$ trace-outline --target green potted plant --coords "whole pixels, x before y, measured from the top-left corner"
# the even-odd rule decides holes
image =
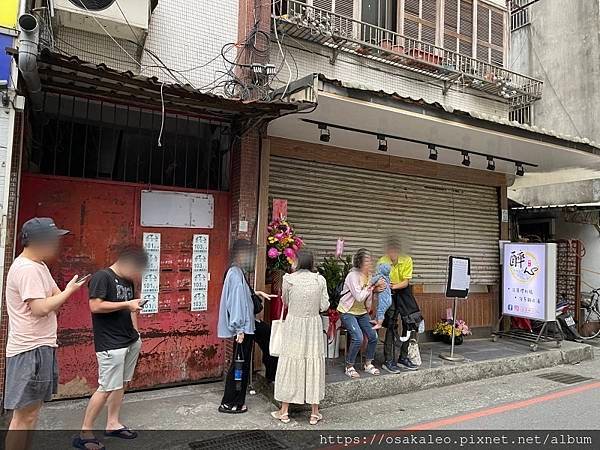
[[[326,353],[326,358],[337,358],[339,354],[340,317],[337,308],[342,292],[345,279],[352,266],[352,259],[350,255],[345,258],[332,255],[324,258],[323,262],[317,266],[318,272],[325,278],[328,292],[330,305],[328,311],[322,315]]]

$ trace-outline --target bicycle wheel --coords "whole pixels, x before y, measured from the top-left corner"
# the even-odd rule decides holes
[[[600,320],[600,313],[597,302],[595,302],[588,308],[583,308],[584,314],[584,319],[582,323],[582,330],[587,324],[598,323]],[[597,331],[590,335],[586,336],[581,336],[583,340],[588,340],[593,339],[600,336],[600,326]]]

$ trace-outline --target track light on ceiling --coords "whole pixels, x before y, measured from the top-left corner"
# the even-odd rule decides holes
[[[378,144],[378,150],[381,151],[385,152],[388,150],[388,146],[386,136],[384,135],[379,134],[378,136],[377,134]]]
[[[466,167],[470,166],[471,162],[470,157],[468,152],[464,151],[460,153],[462,153],[463,157],[462,165],[466,166]]]
[[[433,144],[428,144],[429,154],[429,159],[435,161],[437,161],[438,157],[438,152],[436,146]]]
[[[319,124],[318,127],[320,131],[320,141],[325,142],[329,142],[330,140],[330,132],[326,125],[324,124]]]
[[[463,157],[461,164],[467,167],[471,166],[471,161],[470,156],[473,155],[487,159],[487,169],[491,171],[496,170],[496,160],[515,165],[517,176],[524,176],[525,173],[524,166],[535,167],[539,165],[529,162],[520,161],[498,155],[492,155],[472,150],[468,150],[438,143],[432,143],[416,139],[390,134],[382,134],[378,132],[370,131],[337,124],[325,123],[310,119],[300,119],[304,122],[316,124],[320,132],[320,141],[325,142],[330,142],[330,128],[356,133],[361,133],[377,137],[378,141],[378,150],[387,152],[389,139],[412,143],[422,145],[427,145],[429,152],[429,159],[435,161],[438,159],[438,148],[461,153]]]
[[[524,176],[525,172],[524,168],[522,164],[523,163],[517,163],[515,164],[516,168],[516,175],[519,176]]]

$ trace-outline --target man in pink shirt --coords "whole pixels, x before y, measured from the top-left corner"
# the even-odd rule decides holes
[[[57,324],[56,311],[86,282],[87,276],[79,279],[77,275],[68,283],[64,291],[60,290],[51,275],[46,264],[58,256],[60,238],[69,231],[58,229],[51,218],[33,218],[24,224],[21,231],[21,237],[24,250],[14,261],[9,270],[6,283],[6,305],[9,318],[9,328],[6,352],[6,380],[4,398],[4,408],[13,412],[9,430],[34,430],[42,403],[50,400],[58,385],[58,370],[55,352],[57,345]],[[6,448],[12,450],[27,449],[30,444],[30,433],[21,431],[16,433],[8,433],[6,439]]]

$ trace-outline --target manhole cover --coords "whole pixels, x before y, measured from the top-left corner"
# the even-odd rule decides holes
[[[574,384],[582,382],[591,380],[592,378],[579,375],[575,374],[571,374],[563,372],[552,372],[544,374],[538,375],[538,378],[546,379],[552,381],[564,384]]]
[[[232,450],[236,450],[242,448],[246,450],[281,449],[289,448],[264,431],[260,430],[251,431],[235,433],[215,438],[192,442],[188,445],[191,449]]]

